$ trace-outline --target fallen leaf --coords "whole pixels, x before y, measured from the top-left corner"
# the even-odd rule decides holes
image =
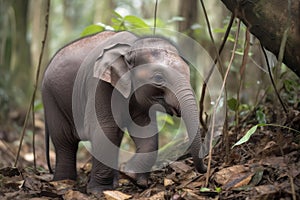
[[[176,173],[180,173],[184,172],[185,173],[193,169],[193,168],[183,162],[176,161],[172,163],[171,162],[170,166]]]
[[[68,190],[63,196],[64,200],[88,200],[90,199],[89,196],[78,191]]]
[[[24,182],[23,187],[27,187],[26,188],[31,190],[34,191],[40,191],[42,187],[42,184],[40,180],[36,179],[31,176],[27,177],[26,177]]]
[[[237,165],[233,166],[230,167],[226,168],[225,168],[215,173],[215,175],[214,179],[218,184],[223,185],[224,185],[230,181],[228,180],[232,180],[232,177],[238,174],[239,174],[250,171],[249,170],[249,167],[245,167],[244,165]]]
[[[275,146],[276,144],[276,142],[272,141],[270,141],[270,143],[269,141],[263,149],[264,150],[266,150]]]
[[[174,184],[174,181],[170,179],[166,178],[164,178],[164,186],[166,187]]]
[[[251,186],[255,186],[259,184],[263,177],[264,171],[265,170],[261,167],[259,167],[255,170],[255,174],[252,179],[250,184]]]
[[[196,182],[192,182],[186,185],[185,187],[191,189],[199,188],[204,186],[205,185],[205,181],[194,181]]]
[[[181,196],[182,198],[190,200],[205,200],[206,198],[207,197],[201,196],[200,196],[194,193],[193,190],[187,189],[183,189],[184,192]]]
[[[258,186],[254,187],[254,190],[260,195],[272,194],[277,192],[276,187],[273,185],[260,185],[262,186]]]
[[[239,174],[236,174],[229,179],[227,183],[222,187],[226,190],[242,187],[248,185],[252,178],[254,174],[255,173],[243,173]]]
[[[159,192],[158,193],[154,195],[149,198],[146,199],[148,200],[165,200],[164,196],[165,194],[165,192],[163,191]]]
[[[65,193],[65,191],[72,189],[73,189],[74,186],[76,182],[72,180],[62,180],[58,181],[53,181],[49,183],[56,188],[58,194],[62,194],[61,195]]]
[[[106,190],[108,191],[104,191],[103,194],[104,194],[106,199],[109,200],[125,200],[131,198],[131,195],[128,195],[123,193],[119,191],[113,190],[114,191],[110,190]]]
[[[177,187],[182,188],[184,188],[185,187],[193,181],[196,179],[194,178],[198,178],[198,176],[196,172],[192,171],[189,171],[191,172],[181,174],[179,182],[182,183]]]
[[[53,174],[42,174],[35,177],[42,181],[49,182],[53,179]]]
[[[281,157],[272,156],[274,157],[267,157],[261,161],[262,166],[263,165],[272,167],[276,169],[285,169],[287,166],[287,164],[283,157],[279,156]]]

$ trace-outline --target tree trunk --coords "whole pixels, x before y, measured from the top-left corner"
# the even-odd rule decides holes
[[[179,22],[179,26],[178,29],[180,32],[187,32],[188,35],[192,37],[194,36],[191,33],[192,30],[191,27],[194,24],[198,21],[198,10],[197,8],[198,4],[198,0],[186,0],[184,1],[180,1],[179,11],[179,15],[184,18],[184,21]]]
[[[242,1],[236,0],[222,0],[228,9],[236,13],[237,17],[241,19],[245,24],[246,26],[250,28],[250,32],[258,38],[263,46],[277,56],[278,56],[281,41],[282,41],[283,34],[286,29],[289,22],[288,1],[276,0],[246,0]],[[283,61],[286,65],[300,77],[300,0],[291,0],[291,14],[290,29],[285,49]]]
[[[104,24],[111,24],[111,20],[114,16],[114,14],[113,12],[116,6],[115,2],[111,0],[103,0],[101,1],[95,1],[94,14],[94,23],[98,23],[100,22]]]
[[[10,96],[10,105],[15,105],[26,104],[26,101],[28,101],[32,90],[32,82],[31,75],[32,71],[30,55],[30,48],[28,39],[27,34],[27,30],[28,0],[24,0],[20,1],[16,0],[6,0],[1,2],[1,9],[2,13],[0,22],[1,38],[1,49],[0,51],[1,55],[1,59],[0,63],[1,67],[1,76],[0,85],[3,84],[5,92]]]
[[[185,33],[189,36],[194,39],[196,39],[196,35],[194,34],[195,32],[191,29],[192,25],[197,23],[199,18],[198,15],[198,0],[187,0],[183,1],[180,1],[179,4],[179,16],[183,17],[184,19],[183,21],[179,21],[178,24],[178,31],[181,32]],[[200,84],[197,76],[191,76],[191,84],[195,91],[199,91],[199,89],[198,87],[202,84]],[[189,48],[194,49],[195,49],[194,45]],[[179,44],[179,46],[185,45],[183,44]]]
[[[37,69],[40,54],[42,45],[43,35],[44,37],[45,25],[45,19],[47,12],[47,1],[43,0],[30,0],[29,13],[29,18],[31,23],[30,30],[29,29],[31,36],[32,34],[30,48],[31,46],[31,58],[33,69],[34,69],[32,75],[32,80],[34,80],[36,75],[35,73]],[[48,32],[48,35],[43,57],[41,68],[42,73],[44,71],[49,61],[49,38],[50,32]]]

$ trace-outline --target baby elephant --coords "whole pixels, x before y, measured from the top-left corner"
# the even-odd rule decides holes
[[[191,152],[195,167],[201,173],[206,172],[206,167],[198,156],[201,143],[198,120],[199,116],[195,97],[189,81],[189,68],[179,54],[178,50],[168,41],[159,37],[140,37],[128,32],[114,32],[106,31],[77,40],[67,45],[57,52],[50,62],[43,78],[42,95],[45,113],[47,159],[50,171],[49,154],[49,135],[54,145],[56,156],[56,164],[54,176],[54,180],[71,179],[76,180],[76,155],[79,141],[88,139],[91,143],[91,151],[93,158],[91,177],[87,187],[88,193],[100,193],[104,190],[113,188],[117,173],[119,147],[123,136],[124,130],[128,131],[136,146],[136,152],[123,168],[126,172],[138,185],[146,187],[149,173],[156,160],[158,145],[158,132],[156,124],[156,111],[161,111],[182,118],[186,126],[191,146]]]

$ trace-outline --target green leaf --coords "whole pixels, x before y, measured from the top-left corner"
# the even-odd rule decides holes
[[[216,187],[215,191],[218,193],[222,192],[222,188],[220,187]]]
[[[222,28],[217,28],[212,30],[214,31],[212,32],[217,33],[225,33],[226,29]]]
[[[127,22],[127,26],[130,26],[130,28],[149,28],[149,24],[148,26],[141,18],[131,15],[126,16],[124,17],[124,21]]]
[[[113,14],[116,15],[112,18],[115,19],[123,19],[123,18],[118,12],[114,11],[113,10]]]
[[[236,50],[235,53],[237,55],[243,56],[244,54],[244,52],[242,51]]]
[[[202,187],[201,189],[200,187],[200,192],[210,192],[212,190],[210,188]]]
[[[231,109],[233,111],[237,111],[238,109],[238,103],[236,99],[234,98],[230,98],[232,99],[227,100],[227,102],[229,109]]]
[[[81,35],[82,37],[85,36],[91,35],[102,31],[106,29],[102,26],[98,25],[91,25],[87,27],[82,31]]]
[[[219,187],[216,187],[215,190],[209,188],[203,187],[201,189],[200,187],[200,192],[205,193],[219,193],[223,190]]]
[[[126,29],[124,26],[124,18],[118,13],[114,11],[114,13],[113,11],[114,16],[111,20],[112,24],[112,27],[117,31],[127,30]]]
[[[260,123],[262,124],[258,124],[254,126],[250,129],[247,132],[239,141],[232,146],[233,149],[234,147],[242,144],[248,141],[253,134],[254,134],[257,129],[257,127],[270,126],[278,127],[287,129],[295,132],[300,133],[300,131],[297,130],[286,126],[283,126],[275,124],[270,124]]]
[[[287,91],[287,92],[291,92],[291,88],[292,88],[289,80],[284,80],[283,82],[284,86]]]
[[[162,113],[158,112],[160,113],[157,113],[157,121],[163,123],[169,124],[170,125],[174,125],[174,121],[172,117],[173,116],[167,115],[169,114]]]
[[[254,126],[249,130],[248,130],[246,134],[236,143],[231,147],[234,148],[234,147],[242,144],[248,141],[253,134],[254,134],[257,129],[258,125],[259,126],[261,125],[259,124]]]
[[[256,113],[256,118],[258,122],[258,123],[262,124],[266,124],[266,117],[264,113],[260,110],[257,110]]]
[[[36,101],[35,101],[34,105],[34,109],[35,113],[37,111],[39,111],[43,109],[43,105],[42,101],[38,100]]]

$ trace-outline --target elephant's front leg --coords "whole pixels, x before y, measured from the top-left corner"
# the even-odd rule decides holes
[[[106,133],[101,133],[94,136],[91,142],[92,144],[92,151],[93,159],[90,180],[87,187],[87,193],[101,194],[105,190],[110,190],[114,188],[117,184],[118,157],[120,144],[123,136],[123,132],[117,127],[111,128],[105,128],[105,127],[101,129]]]
[[[123,170],[124,170],[126,174],[136,181],[137,184],[142,187],[148,187],[148,178],[152,167],[156,162],[158,147],[158,133],[156,121],[156,117],[152,118],[151,122],[149,124],[149,120],[144,120],[148,118],[143,117],[138,119],[140,120],[139,123],[134,123],[128,128],[130,135],[134,142],[136,147],[136,152],[134,156],[127,162]]]

